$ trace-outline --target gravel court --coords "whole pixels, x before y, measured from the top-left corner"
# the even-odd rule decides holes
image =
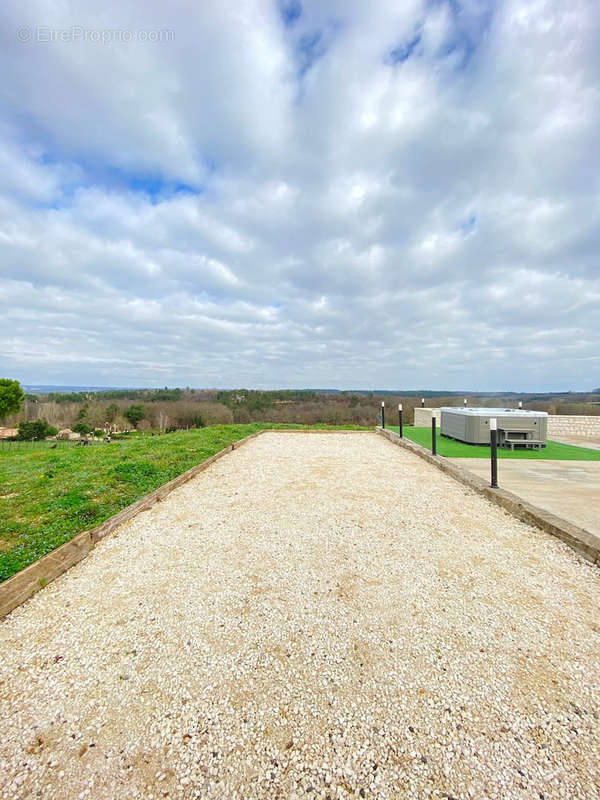
[[[0,790],[5,798],[224,798],[563,798],[600,798],[600,573],[561,542],[513,518],[414,455],[373,434],[298,434],[268,433],[232,452],[100,544],[86,559],[10,615],[0,627]]]

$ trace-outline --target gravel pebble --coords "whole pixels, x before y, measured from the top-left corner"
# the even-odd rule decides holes
[[[515,519],[413,455],[372,434],[295,434],[269,433],[233,452],[106,539],[82,562],[15,611],[0,626],[0,793],[3,798],[353,798],[476,798],[589,800],[600,796],[600,573],[558,540]]]

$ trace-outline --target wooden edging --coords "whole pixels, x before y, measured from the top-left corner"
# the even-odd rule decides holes
[[[172,491],[198,475],[223,456],[264,433],[368,433],[372,431],[280,429],[263,429],[237,441],[126,507],[97,526],[81,533],[0,584],[0,619],[25,602],[37,592],[84,558],[98,542],[122,525],[166,498]],[[546,511],[524,501],[516,495],[503,489],[492,490],[484,480],[438,456],[432,456],[428,450],[388,430],[377,428],[376,432],[393,443],[409,450],[503,508],[521,520],[537,526],[562,540],[593,563],[600,564],[600,538]]]
[[[301,428],[287,429],[283,428],[271,429],[267,428],[259,432],[262,433],[278,433],[321,434],[371,434],[374,432],[374,428],[352,429],[308,429]]]
[[[174,490],[196,476],[226,454],[264,433],[372,433],[372,431],[296,429],[267,429],[256,432],[227,446],[227,447],[131,504],[95,527],[79,534],[0,584],[0,619],[4,618],[12,610],[25,602],[37,592],[84,558],[100,540],[107,536],[120,526],[134,518],[138,514],[151,508],[154,504],[163,500]]]
[[[96,544],[120,526],[134,518],[138,514],[149,509],[158,502],[162,501],[174,490],[199,474],[220,458],[264,432],[261,430],[237,441],[133,503],[90,530],[81,533],[0,584],[0,620],[71,567],[86,557]]]
[[[434,456],[425,448],[391,431],[377,427],[376,432],[395,444],[409,450],[457,480],[493,502],[520,520],[536,526],[560,539],[591,562],[600,566],[600,537],[593,534],[545,510],[527,502],[512,492],[502,489],[492,489],[487,482],[478,476],[440,456]]]

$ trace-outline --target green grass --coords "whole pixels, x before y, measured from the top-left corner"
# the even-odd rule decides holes
[[[52,449],[63,449],[75,446],[78,443],[74,441],[62,440],[22,441],[0,440],[0,453],[6,451],[26,451]]]
[[[309,426],[256,423],[245,425],[224,425],[157,436],[137,435],[87,447],[37,448],[0,448],[0,583],[81,532],[97,525],[120,510],[193,466],[199,464],[225,447],[261,429],[303,429]],[[312,425],[311,429],[330,429],[336,426]],[[361,429],[356,426],[340,426],[346,429]]]
[[[567,460],[600,461],[600,451],[548,441],[547,445],[539,451],[531,449],[517,448],[513,451],[506,448],[498,448],[498,458],[506,458],[540,460]],[[484,445],[473,445],[461,442],[441,436],[438,429],[436,439],[438,455],[453,458],[484,458],[489,459],[490,455],[489,447]],[[421,427],[403,426],[403,436],[431,450],[431,429],[427,427]],[[398,433],[398,426],[385,426],[391,430]]]

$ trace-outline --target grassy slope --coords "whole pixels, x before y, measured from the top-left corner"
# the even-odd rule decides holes
[[[498,458],[508,458],[542,460],[565,460],[600,461],[600,451],[548,441],[547,446],[540,451],[530,449],[518,448],[513,451],[505,448],[498,448]],[[439,436],[439,428],[436,437],[438,454],[449,458],[490,458],[489,446],[472,445]],[[405,437],[431,450],[431,429],[427,427],[415,427],[403,426],[403,432]],[[398,433],[398,426],[385,426],[393,430]]]
[[[263,428],[306,427],[258,424],[218,426],[161,436],[135,436],[89,447],[47,448],[0,450],[0,582],[70,539],[78,533],[93,527],[126,506],[232,443]]]

